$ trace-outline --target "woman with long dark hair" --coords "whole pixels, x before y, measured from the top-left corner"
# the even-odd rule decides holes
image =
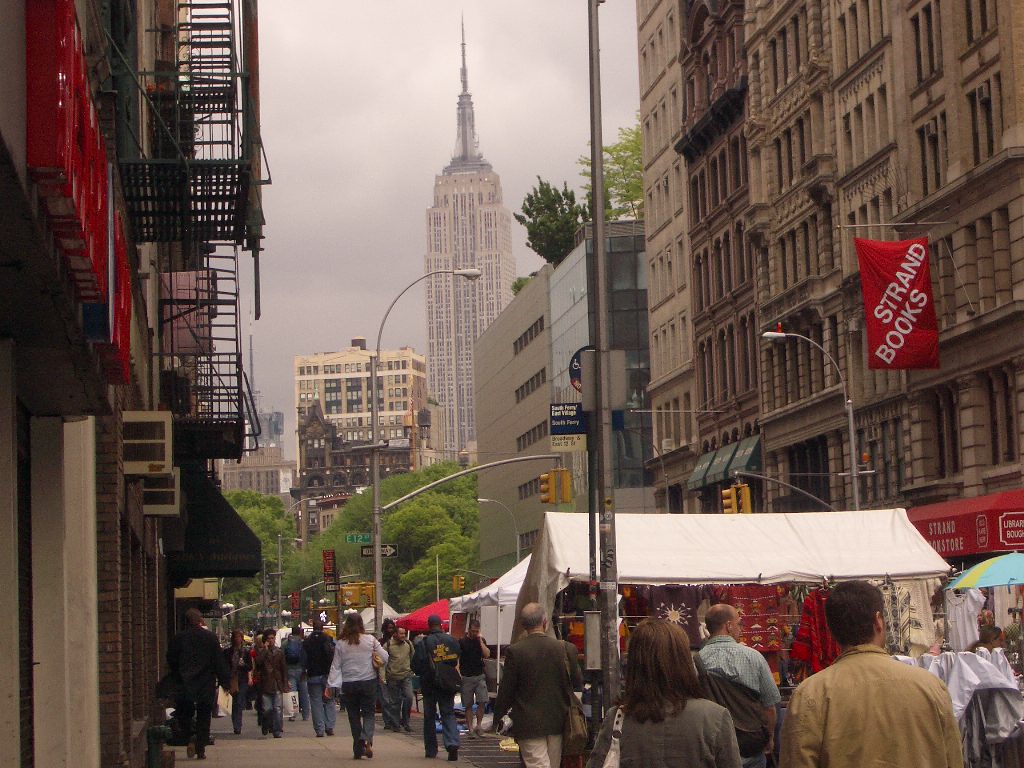
[[[234,734],[241,734],[243,714],[247,704],[249,675],[252,669],[252,662],[249,650],[244,647],[244,632],[240,629],[234,629],[231,634],[231,643],[223,652],[230,671],[229,684],[229,692],[232,697],[232,703],[231,714]]]
[[[687,635],[677,624],[661,619],[646,619],[632,633],[629,642],[624,694],[618,706],[607,713],[587,768],[601,768],[611,746],[616,717],[621,709],[619,744],[621,768],[740,768],[741,762],[732,718],[725,708],[704,698],[694,667]]]
[[[355,612],[347,614],[338,640],[335,645],[334,658],[327,684],[335,688],[340,678],[342,695],[352,733],[354,758],[373,757],[374,714],[377,695],[378,669],[388,661],[388,654],[375,637],[365,632],[361,616]]]

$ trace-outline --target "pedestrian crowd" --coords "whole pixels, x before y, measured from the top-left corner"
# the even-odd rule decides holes
[[[708,637],[699,653],[691,653],[689,636],[676,622],[646,618],[631,634],[622,694],[597,733],[586,768],[825,768],[892,766],[963,767],[961,736],[945,684],[923,669],[895,662],[887,655],[883,597],[878,588],[862,580],[837,584],[824,606],[827,625],[841,652],[833,664],[806,679],[793,692],[780,730],[776,722],[780,692],[762,654],[742,644],[742,617],[731,604],[713,605],[704,616]],[[196,610],[186,613],[186,627],[171,641],[166,658],[174,680],[175,715],[190,755],[205,759],[218,682],[232,698],[231,715],[234,733],[241,733],[244,711],[252,700],[263,735],[284,736],[284,695],[296,703],[287,720],[311,720],[316,737],[334,736],[338,699],[348,717],[354,759],[374,757],[375,710],[379,701],[385,729],[410,733],[414,675],[420,680],[423,708],[424,757],[435,758],[443,746],[449,761],[458,761],[461,736],[455,713],[455,694],[462,696],[468,738],[482,736],[489,697],[483,663],[491,654],[475,620],[460,641],[444,631],[440,616],[429,616],[427,633],[411,642],[405,629],[386,623],[379,638],[365,631],[360,614],[348,613],[335,641],[316,620],[308,637],[296,627],[279,648],[274,629],[256,635],[250,649],[237,629],[223,650]],[[587,739],[577,692],[583,688],[576,646],[551,636],[545,611],[538,603],[524,605],[518,620],[525,636],[505,649],[504,666],[493,709],[493,729],[515,738],[524,768],[581,767]]]

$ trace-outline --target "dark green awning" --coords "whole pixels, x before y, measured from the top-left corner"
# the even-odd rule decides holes
[[[760,473],[762,468],[760,441],[760,435],[755,435],[741,440],[728,468],[728,475],[731,479],[735,470]]]
[[[704,485],[709,485],[719,483],[728,479],[728,468],[739,443],[734,443],[721,447],[717,452],[709,468],[704,480]]]
[[[712,451],[703,454],[698,458],[693,471],[687,483],[687,489],[692,490],[699,489],[705,485],[705,476],[717,452],[718,451]]]

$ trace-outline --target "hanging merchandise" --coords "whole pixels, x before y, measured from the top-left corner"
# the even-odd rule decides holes
[[[804,602],[799,628],[792,644],[790,655],[793,660],[809,664],[811,673],[815,673],[829,666],[840,653],[840,649],[828,629],[824,609],[828,593],[827,589],[817,588],[809,593]]]
[[[742,643],[764,653],[779,651],[781,647],[782,631],[780,617],[780,603],[785,587],[774,585],[744,585],[721,587],[717,593],[718,601],[727,603],[734,606],[742,618]]]
[[[951,649],[962,652],[979,639],[978,616],[985,603],[985,597],[980,590],[972,588],[960,591],[946,591],[946,612],[948,628],[948,639]]]
[[[651,616],[668,620],[681,626],[688,635],[691,647],[699,647],[702,641],[698,616],[698,609],[708,593],[708,587],[701,586],[669,585],[649,586],[649,596],[648,603]]]

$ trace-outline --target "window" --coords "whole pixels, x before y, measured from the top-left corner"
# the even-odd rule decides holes
[[[984,36],[995,25],[995,0],[964,0],[965,24],[968,43],[972,43]]]
[[[967,97],[971,126],[974,164],[978,164],[992,155],[996,149],[996,128],[995,123],[997,118],[994,105],[998,98],[999,82],[999,76],[997,75],[985,81],[969,92]]]
[[[917,82],[920,83],[929,78],[941,69],[938,53],[940,43],[938,21],[938,0],[928,3],[917,13],[910,18],[914,44],[914,48]]]

